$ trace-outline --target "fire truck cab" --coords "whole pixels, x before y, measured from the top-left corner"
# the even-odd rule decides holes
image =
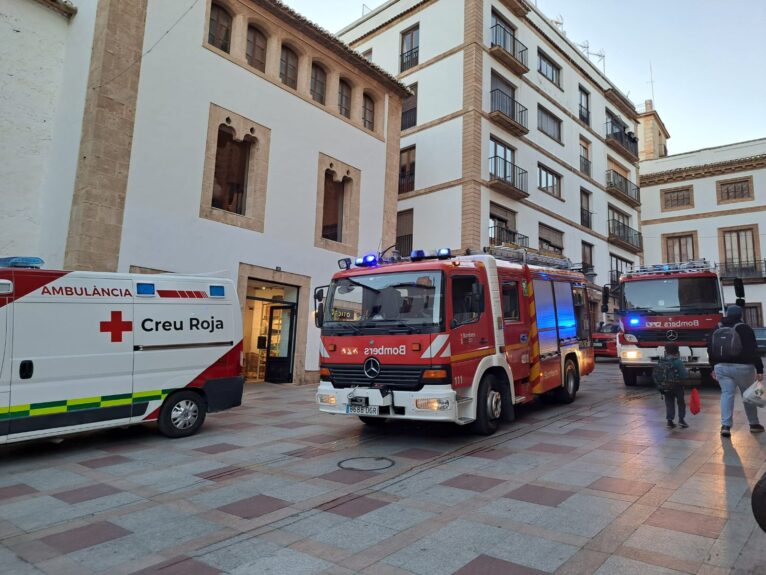
[[[669,263],[635,267],[621,276],[616,292],[611,293],[619,298],[618,314],[621,319],[621,330],[618,336],[618,358],[625,385],[632,386],[636,384],[638,376],[649,374],[665,351],[665,347],[669,342],[678,345],[682,360],[689,371],[698,371],[705,379],[711,371],[707,354],[707,338],[716,329],[721,319],[723,309],[720,278],[714,265],[704,260],[698,260],[680,263]],[[609,290],[606,286],[603,301],[608,301]]]
[[[574,400],[582,377],[593,371],[594,363],[585,277],[579,272],[550,267],[567,261],[505,248],[492,248],[492,253],[454,257],[445,249],[432,258],[415,251],[408,261],[382,262],[373,254],[357,259],[357,266],[336,273],[330,285],[315,292],[317,326],[321,327],[319,405],[322,412],[359,416],[365,424],[383,424],[388,418],[473,423],[478,433],[493,434],[501,420],[514,420],[514,406],[542,396],[568,403]],[[531,265],[533,261],[547,266]]]

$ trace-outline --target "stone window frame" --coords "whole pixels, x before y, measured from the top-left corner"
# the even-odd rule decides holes
[[[262,233],[265,225],[265,213],[267,190],[270,141],[270,129],[232,111],[212,103],[210,105],[199,217],[210,220]],[[251,154],[248,165],[245,200],[245,214],[243,215],[212,207],[212,200],[217,148],[218,131],[222,124],[235,132],[235,139],[240,140],[246,136],[255,140],[251,147]]]
[[[694,190],[693,185],[685,185],[672,188],[660,189],[660,211],[665,212],[683,210],[695,208],[694,195]],[[666,194],[681,192],[689,190],[690,202],[691,203],[680,206],[672,207],[666,207]]]
[[[318,162],[315,231],[315,247],[352,256],[358,256],[361,180],[361,170],[330,156],[320,152]],[[322,222],[324,206],[324,191],[325,173],[329,170],[337,176],[334,180],[338,181],[344,178],[350,178],[350,184],[345,187],[344,192],[343,218],[342,227],[343,241],[339,242],[322,237]]]
[[[669,259],[669,255],[667,247],[667,241],[670,239],[688,237],[692,237],[692,259],[698,259],[700,256],[698,230],[688,230],[684,231],[661,234],[661,244],[662,262],[666,263],[670,263]]]
[[[753,175],[716,181],[716,197],[718,205],[735,203],[752,201],[755,199],[754,195],[753,176]],[[742,182],[748,182],[749,196],[745,198],[725,199],[722,198],[722,186],[728,184],[739,183]]]
[[[735,232],[751,230],[753,239],[753,246],[754,262],[758,262],[762,261],[759,226],[756,222],[752,224],[727,227],[718,228],[719,261],[727,264],[725,244],[725,234],[729,232]]]

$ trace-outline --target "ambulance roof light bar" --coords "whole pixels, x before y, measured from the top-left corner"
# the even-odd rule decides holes
[[[16,256],[10,257],[0,258],[0,268],[4,267],[8,268],[39,269],[44,265],[44,261],[38,257],[29,257]]]
[[[665,263],[648,265],[634,265],[624,274],[628,277],[636,275],[645,275],[674,272],[689,273],[707,271],[715,271],[716,267],[713,262],[709,262],[704,259],[691,260],[684,262]]]
[[[548,267],[567,270],[572,270],[572,261],[567,258],[560,258],[544,255],[529,251],[523,248],[512,248],[501,246],[488,246],[483,249],[484,252],[497,258],[517,263],[543,266]]]

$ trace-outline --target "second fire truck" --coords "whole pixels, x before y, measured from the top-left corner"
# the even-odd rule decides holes
[[[327,288],[316,288],[317,324],[321,327],[319,405],[322,412],[359,416],[364,423],[379,424],[390,418],[471,423],[479,434],[493,434],[501,420],[513,421],[515,405],[529,402],[539,395],[567,403],[574,400],[582,377],[594,369],[586,280],[582,273],[550,267],[567,261],[500,248],[488,254],[453,257],[447,249],[430,258],[416,251],[407,262],[383,263],[373,254],[358,259],[354,268],[348,259]]]

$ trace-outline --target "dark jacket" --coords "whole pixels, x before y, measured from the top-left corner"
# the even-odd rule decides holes
[[[764,368],[762,360],[757,348],[757,344],[755,334],[751,327],[744,323],[735,324],[737,323],[727,318],[722,321],[721,325],[730,327],[736,325],[736,330],[740,338],[742,345],[742,351],[736,358],[724,362],[712,356],[712,332],[708,339],[708,355],[711,366],[721,363],[729,363],[751,365],[755,366],[757,374],[762,374]]]
[[[688,372],[679,356],[675,355],[666,355],[665,358],[669,360],[671,364],[675,371],[678,380],[688,379],[689,375]]]

